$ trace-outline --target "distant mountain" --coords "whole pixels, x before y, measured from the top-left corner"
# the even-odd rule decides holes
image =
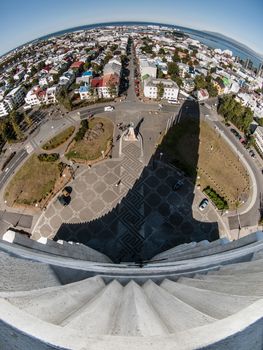
[[[241,43],[238,41],[232,38],[217,32],[205,31],[203,31],[203,32],[215,37],[222,39],[231,43],[243,50],[245,50],[249,52],[249,53],[254,55],[260,59],[263,59],[263,54],[260,53],[255,51],[246,45]]]

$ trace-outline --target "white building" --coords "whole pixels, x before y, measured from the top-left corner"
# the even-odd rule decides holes
[[[92,96],[90,92],[90,86],[86,84],[84,86],[80,86],[79,90],[80,98],[81,100],[90,99],[91,99]]]
[[[21,85],[16,88],[10,91],[6,96],[5,100],[15,108],[19,107],[20,106],[24,103],[24,98],[26,94],[26,89],[22,86]]]
[[[169,100],[169,99],[173,100],[177,100],[179,89],[178,85],[173,81],[170,79],[159,79],[149,78],[144,81],[144,96],[148,98],[155,99],[159,98],[158,97],[158,84],[162,84],[164,88],[164,92],[162,97],[160,98]]]
[[[69,70],[70,71],[66,71],[59,79],[59,85],[63,86],[67,89],[74,81],[75,80],[75,76],[74,72]]]
[[[257,126],[257,127],[254,133],[255,141],[258,148],[262,155],[263,155],[263,127],[261,126]]]
[[[89,71],[84,72],[81,77],[77,77],[76,80],[76,82],[77,84],[84,83],[90,84],[90,82],[93,76],[93,74],[92,70],[87,70]]]
[[[196,92],[196,96],[199,102],[200,101],[201,101],[205,100],[209,98],[209,94],[207,90],[205,89],[201,89]]]
[[[45,92],[38,86],[36,86],[29,90],[25,98],[25,101],[27,105],[33,106],[40,105],[43,103],[45,103]]]
[[[157,70],[157,68],[155,64],[146,60],[142,59],[144,60],[140,60],[140,71],[141,77],[148,75],[149,77],[156,78]]]
[[[49,88],[48,87],[46,91],[45,102],[47,104],[53,104],[57,102],[57,98],[56,97],[58,93],[61,88],[59,85],[55,85],[53,86]]]
[[[183,90],[189,93],[192,92],[195,88],[195,84],[193,79],[189,78],[185,79],[184,78],[183,85]]]
[[[7,101],[4,100],[0,102],[0,117],[3,117],[8,115],[11,111],[13,109]]]

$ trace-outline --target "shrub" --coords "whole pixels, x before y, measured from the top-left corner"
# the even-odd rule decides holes
[[[77,141],[81,141],[84,138],[85,134],[88,129],[88,121],[86,120],[82,120],[81,123],[81,125],[79,129],[74,138],[76,142]]]
[[[50,140],[45,144],[41,147],[45,150],[50,150],[55,148],[59,146],[65,142],[71,137],[75,130],[75,126],[71,126]]]
[[[52,153],[50,154],[44,153],[38,155],[38,158],[40,161],[53,162],[57,161],[59,158],[59,154],[57,153]]]
[[[229,207],[227,201],[222,197],[218,194],[217,194],[215,190],[214,190],[208,186],[204,189],[204,193],[208,194],[207,195],[212,201],[219,210],[228,209]]]

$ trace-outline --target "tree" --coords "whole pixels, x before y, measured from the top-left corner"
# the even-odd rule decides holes
[[[116,44],[114,44],[110,46],[110,49],[113,53],[118,47],[118,45]]]
[[[29,128],[31,126],[33,122],[32,121],[31,117],[26,113],[24,113],[24,119],[26,123],[28,126]]]
[[[122,55],[120,56],[121,58],[121,62],[123,66],[127,61],[128,59],[127,55]]]
[[[104,61],[104,64],[107,64],[112,57],[113,59],[113,56],[111,52],[108,52],[105,57],[103,61]]]
[[[91,64],[89,61],[85,63],[83,67],[85,71],[86,70],[89,70],[91,66]]]
[[[240,129],[246,133],[248,133],[250,124],[253,120],[253,113],[251,109],[247,107],[243,107],[240,102],[236,101],[234,97],[230,95],[222,97],[219,101],[218,113],[219,112],[222,116],[223,115],[226,121],[230,121],[234,124]]]
[[[116,85],[112,83],[109,83],[108,88],[108,92],[111,98],[115,97],[117,93]]]
[[[165,52],[164,48],[160,48],[158,54],[161,55],[165,55],[166,52]]]
[[[213,84],[214,83],[211,82],[207,83],[207,87],[206,88],[208,92],[210,97],[216,97],[218,94],[218,92],[216,88]]]
[[[157,78],[162,78],[160,79],[164,78],[164,74],[161,69],[157,68]]]
[[[160,82],[157,86],[157,97],[159,101],[163,96],[164,94],[164,87],[163,83]]]
[[[173,58],[173,62],[180,62],[181,61],[180,57],[178,53],[178,51],[175,51],[172,60]]]
[[[179,69],[178,65],[174,62],[169,62],[168,65],[168,73],[170,76],[179,75]]]
[[[181,87],[183,83],[182,79],[178,76],[176,76],[173,80],[177,83],[178,87]]]
[[[24,134],[21,129],[18,122],[19,118],[19,115],[17,111],[13,110],[10,114],[9,117],[10,123],[15,134],[15,138],[18,140],[20,140],[24,138]]]
[[[62,104],[66,109],[70,111],[71,109],[72,111],[72,102],[69,96],[68,95],[67,91],[65,87],[63,87],[60,91],[57,97],[58,102]]]
[[[197,75],[199,76],[196,76],[194,80],[195,84],[196,90],[198,90],[206,88],[207,84],[204,78],[205,77],[201,75]]]
[[[95,63],[93,63],[91,64],[94,74],[99,74],[102,68],[102,66]]]

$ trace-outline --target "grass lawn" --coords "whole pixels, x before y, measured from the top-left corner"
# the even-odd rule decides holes
[[[51,150],[59,146],[65,142],[71,137],[75,130],[75,128],[74,126],[70,126],[70,127],[66,129],[44,144],[42,147],[45,150]]]
[[[169,156],[172,162],[180,168],[190,174],[194,181],[200,185],[202,190],[208,186],[214,189],[218,194],[226,199],[230,208],[234,208],[238,198],[241,194],[243,199],[247,198],[249,191],[249,177],[245,169],[240,161],[223,139],[205,121],[198,122],[194,120],[188,119],[173,128],[164,139],[161,147]]]
[[[39,161],[37,155],[33,155],[22,167],[14,176],[9,183],[6,190],[5,194],[5,198],[10,206],[14,203],[21,204],[26,204],[31,205],[39,201],[53,190],[56,181],[60,176],[59,161],[53,162],[49,162]]]
[[[74,143],[70,146],[69,151],[66,155],[67,159],[72,159],[79,160],[77,159],[90,161],[98,159],[102,155],[101,152],[106,151],[110,141],[112,140],[113,134],[113,123],[107,118],[96,117],[89,120],[89,130],[94,128],[98,123],[103,123],[103,133],[98,136],[98,137],[91,140],[87,140],[83,139]]]

